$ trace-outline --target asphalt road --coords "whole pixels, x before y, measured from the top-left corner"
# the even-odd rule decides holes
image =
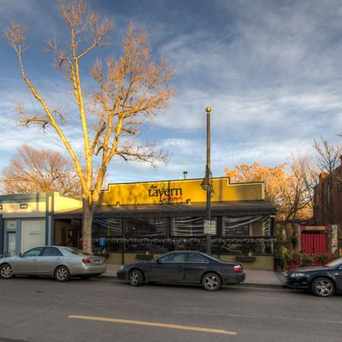
[[[0,342],[69,341],[133,342],[200,341],[251,341],[255,342],[282,341],[318,342],[342,341],[342,296],[325,299],[316,298],[308,294],[281,289],[253,288],[232,287],[215,293],[209,293],[199,288],[193,287],[165,286],[147,286],[133,288],[114,279],[89,280],[85,281],[75,280],[65,283],[59,283],[46,279],[15,279],[7,281],[0,280]]]

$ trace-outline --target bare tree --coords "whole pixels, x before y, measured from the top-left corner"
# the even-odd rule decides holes
[[[7,39],[16,52],[21,77],[34,98],[44,113],[33,115],[24,114],[23,121],[26,125],[37,124],[43,127],[51,127],[57,135],[64,146],[72,161],[74,169],[79,178],[83,203],[83,225],[82,230],[83,248],[87,253],[92,251],[91,229],[94,211],[99,201],[104,179],[111,161],[115,157],[121,157],[125,160],[139,160],[151,163],[163,155],[151,146],[141,144],[135,139],[142,127],[151,116],[166,105],[173,92],[167,85],[172,75],[170,68],[163,62],[153,62],[146,34],[131,24],[123,40],[121,57],[108,59],[105,64],[98,58],[92,68],[91,75],[97,86],[95,91],[90,90],[88,97],[81,79],[81,63],[85,56],[107,43],[108,34],[113,28],[110,20],[101,20],[97,14],[88,10],[85,2],[81,0],[60,2],[60,12],[70,36],[69,45],[65,48],[60,47],[55,41],[49,41],[48,48],[54,55],[57,68],[62,70],[70,83],[78,113],[64,113],[51,107],[48,101],[29,77],[25,69],[23,59],[26,37],[23,27],[13,23],[6,33]],[[82,138],[83,152],[79,152],[68,137],[65,127],[70,121],[71,116],[74,122],[78,116]]]
[[[323,139],[319,141],[314,140],[314,148],[316,152],[316,163],[318,168],[320,172],[321,177],[326,179],[327,191],[327,201],[323,201],[324,208],[322,209],[327,213],[329,222],[332,222],[334,217],[334,207],[332,204],[333,199],[332,197],[334,188],[337,182],[341,182],[341,174],[336,172],[337,167],[340,165],[341,161],[342,149],[342,145],[336,144],[331,144],[327,141]]]
[[[59,192],[64,195],[77,197],[80,196],[80,186],[78,177],[73,168],[71,162],[58,152],[48,149],[37,150],[27,145],[23,145],[19,149],[9,164],[4,170],[2,180],[3,189],[5,193],[20,193],[43,192]]]
[[[332,175],[337,167],[340,163],[340,158],[342,154],[342,145],[335,144],[331,144],[327,141],[323,139],[319,141],[315,140],[313,146],[315,150],[317,155],[316,159],[317,167],[323,172],[327,173],[328,175]]]

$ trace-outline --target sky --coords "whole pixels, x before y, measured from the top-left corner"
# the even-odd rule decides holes
[[[231,168],[238,164],[257,161],[270,166],[289,161],[293,157],[312,153],[313,139],[325,138],[333,144],[341,141],[342,123],[342,1],[338,0],[229,0],[89,0],[89,7],[100,14],[113,19],[114,27],[109,46],[100,52],[100,57],[117,56],[120,50],[120,42],[130,20],[148,32],[152,51],[155,56],[163,56],[176,71],[170,85],[175,89],[175,95],[166,109],[158,112],[155,118],[144,128],[143,139],[159,146],[169,154],[169,161],[155,168],[139,163],[128,163],[121,160],[113,160],[107,178],[107,182],[123,182],[162,179],[174,179],[183,177],[183,171],[187,171],[190,178],[203,177],[205,164],[205,107],[210,104],[214,109],[212,116],[212,168],[214,176],[223,176],[225,167]],[[2,33],[11,21],[18,21],[27,27],[30,38],[25,56],[28,73],[50,103],[72,116],[74,109],[69,86],[53,68],[51,59],[44,49],[46,41],[52,38],[65,43],[67,37],[54,0],[0,0],[0,29]],[[37,107],[19,78],[14,52],[1,35],[0,44],[1,67],[0,78],[0,168],[5,167],[13,157],[18,147],[25,143],[37,148],[64,149],[49,129],[44,132],[37,128],[23,128],[18,123],[17,105],[21,104],[33,112]],[[67,130],[76,146],[80,146],[80,131],[74,126]],[[89,55],[83,70],[86,75],[90,65],[98,54]]]

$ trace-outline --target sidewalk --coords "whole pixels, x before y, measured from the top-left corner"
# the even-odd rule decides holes
[[[271,271],[255,270],[245,270],[246,274],[246,279],[243,285],[250,286],[273,287],[283,287],[285,280],[281,273]],[[120,265],[116,265],[108,264],[106,273],[103,274],[104,277],[116,277],[116,273],[120,267]]]

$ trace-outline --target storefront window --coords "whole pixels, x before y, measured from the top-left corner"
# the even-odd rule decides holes
[[[173,237],[199,237],[204,235],[204,219],[200,217],[177,217],[172,220],[172,228],[171,233]]]
[[[93,221],[93,245],[95,253],[103,253],[106,251],[113,250],[113,241],[118,238],[122,238],[122,227],[121,220],[116,218],[110,218],[96,217]]]
[[[121,220],[116,218],[104,218],[98,217],[93,219],[93,237],[96,238],[107,237],[105,238],[117,237],[121,237],[122,233]]]
[[[158,218],[154,217],[152,218],[139,218],[125,219],[125,238],[156,238],[167,237],[169,229],[169,218]]]
[[[244,217],[239,217],[235,218],[231,217],[223,217],[222,221],[223,229],[223,237],[267,237],[271,235],[271,218],[268,216],[246,216]]]

